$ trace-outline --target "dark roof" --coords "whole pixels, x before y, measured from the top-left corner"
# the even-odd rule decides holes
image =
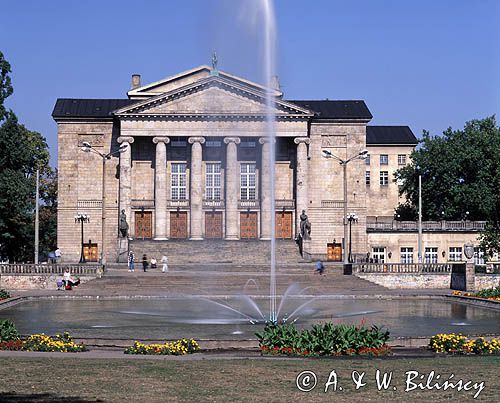
[[[290,102],[313,111],[317,114],[313,119],[372,119],[372,115],[364,101],[360,100],[290,100]]]
[[[401,144],[416,145],[418,141],[414,134],[408,126],[367,126],[366,131],[366,145],[375,144]]]
[[[118,109],[135,103],[138,100],[124,99],[78,99],[58,98],[51,116],[55,118],[111,118],[111,112]]]

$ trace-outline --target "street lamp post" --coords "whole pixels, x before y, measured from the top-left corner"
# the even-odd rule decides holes
[[[75,218],[75,222],[80,222],[81,224],[81,253],[79,263],[86,263],[86,260],[84,254],[84,228],[83,226],[84,222],[88,222],[90,221],[90,217],[87,213],[83,213],[79,212],[78,213],[74,218]]]
[[[100,257],[101,264],[105,264],[105,223],[106,215],[105,211],[106,205],[106,186],[105,173],[106,161],[110,159],[114,155],[124,152],[128,145],[124,144],[106,154],[101,153],[100,151],[96,149],[88,142],[84,142],[82,147],[82,151],[87,152],[92,152],[98,155],[102,158],[102,197],[101,220],[101,259]]]
[[[343,169],[343,179],[344,201],[344,213],[343,217],[344,239],[343,251],[344,259],[344,265],[348,264],[348,257],[346,252],[347,234],[347,196],[347,164],[352,161],[358,159],[366,159],[368,155],[368,150],[364,149],[357,154],[346,160],[340,158],[327,150],[322,150],[322,156],[325,158],[331,158],[337,160]]]
[[[355,224],[358,220],[358,217],[356,213],[350,213],[347,217],[347,219],[349,223],[349,254],[348,259],[349,263],[352,263],[353,262],[352,255],[352,225],[353,221]]]

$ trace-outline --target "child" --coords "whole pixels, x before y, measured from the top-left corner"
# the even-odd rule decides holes
[[[151,259],[151,269],[156,269],[157,267],[157,261],[154,257],[152,258]]]
[[[143,254],[142,260],[143,270],[145,272],[147,271],[148,263],[146,254]]]

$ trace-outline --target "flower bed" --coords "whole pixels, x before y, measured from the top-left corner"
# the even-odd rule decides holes
[[[310,329],[299,330],[292,324],[278,324],[270,323],[266,325],[263,331],[256,333],[262,354],[270,354],[296,356],[326,356],[357,355],[378,356],[391,354],[391,350],[386,343],[389,338],[389,332],[375,326],[368,328],[364,326],[346,325],[342,324],[338,325],[330,322],[314,326]]]
[[[433,352],[452,354],[463,354],[500,355],[500,339],[492,339],[488,342],[482,337],[475,339],[469,339],[465,336],[461,334],[438,334],[430,338],[429,347]]]
[[[3,289],[0,289],[0,301],[6,299],[10,298],[11,296],[9,292]]]
[[[478,298],[496,301],[500,301],[500,286],[497,287],[483,290],[476,293],[465,292],[455,291],[451,294],[458,296],[462,296]]]
[[[190,339],[184,339],[173,342],[166,342],[163,344],[144,344],[137,341],[132,346],[127,348],[124,352],[126,354],[151,355],[182,355],[191,354],[200,350],[200,348],[197,342],[192,338]]]
[[[42,334],[37,334],[29,336],[23,343],[23,350],[28,351],[55,352],[80,352],[87,351],[85,344],[76,344],[73,340],[73,338],[66,332],[61,335],[57,335],[53,337]]]

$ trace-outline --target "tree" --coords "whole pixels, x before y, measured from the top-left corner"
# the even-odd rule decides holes
[[[45,189],[42,184],[42,202],[45,217],[41,227],[42,238],[47,237],[42,233],[46,228],[50,232],[55,220],[55,204],[54,173],[49,164],[50,157],[45,139],[40,133],[28,130],[25,126],[19,123],[15,114],[4,107],[4,101],[12,92],[12,87],[9,76],[10,66],[0,51],[0,200],[0,258],[7,258],[11,261],[21,261],[32,260],[34,249],[34,230],[35,172],[39,168]]]
[[[494,116],[483,119],[467,122],[463,130],[447,129],[442,136],[431,136],[428,132],[424,132],[420,147],[411,154],[412,164],[399,169],[394,175],[402,184],[400,194],[405,195],[411,206],[418,206],[418,175],[422,176],[423,218],[427,220],[438,220],[442,219],[455,220],[488,220],[487,230],[500,233],[500,131]]]

